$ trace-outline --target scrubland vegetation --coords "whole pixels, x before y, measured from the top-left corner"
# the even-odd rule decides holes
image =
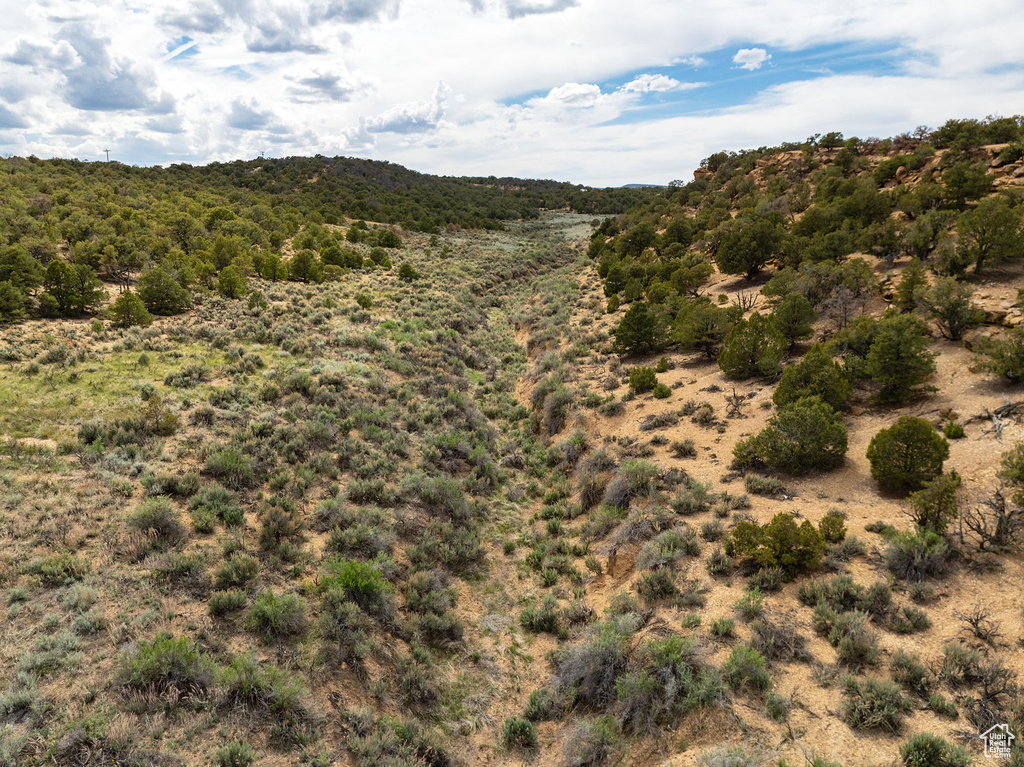
[[[414,764],[961,765],[984,761],[977,734],[1004,723],[1019,737],[1010,764],[1023,764],[1024,464],[1020,284],[1024,254],[1020,120],[961,121],[885,141],[816,137],[801,144],[709,157],[694,181],[653,193],[481,180],[428,179],[385,164],[319,159],[157,170],[9,159],[0,188],[6,200],[0,280],[0,474],[0,765]]]

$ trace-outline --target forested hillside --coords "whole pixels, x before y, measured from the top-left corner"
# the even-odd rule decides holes
[[[508,221],[535,218],[541,210],[564,208],[583,213],[619,212],[652,193],[644,190],[594,189],[557,182],[486,178],[474,179],[429,177],[389,163],[357,159],[316,157],[250,161],[197,167],[139,168],[110,163],[10,158],[3,160],[0,182],[0,322],[31,316],[78,316],[101,309],[107,298],[102,282],[126,288],[140,281],[139,290],[149,309],[165,315],[172,308],[187,305],[187,292],[216,287],[220,271],[231,265],[244,274],[255,273],[267,278],[320,282],[363,267],[367,255],[349,246],[357,243],[394,249],[401,246],[401,231],[439,232],[450,228],[503,229]],[[159,295],[180,294],[169,303],[154,296],[153,283],[160,283]],[[281,264],[297,251],[298,262]],[[375,266],[385,256],[374,252]],[[376,222],[367,230],[364,220]]]

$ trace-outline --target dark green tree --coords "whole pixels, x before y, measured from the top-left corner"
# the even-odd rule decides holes
[[[294,254],[288,263],[288,276],[291,281],[319,283],[323,281],[323,269],[315,253],[308,249],[303,249]]]
[[[679,312],[674,322],[673,337],[684,351],[700,350],[710,361],[717,358],[719,347],[735,322],[735,313],[717,306],[707,299],[699,299],[688,304]]]
[[[0,281],[8,282],[27,296],[32,294],[43,282],[44,271],[40,263],[23,248],[18,246],[10,246],[0,250]]]
[[[912,311],[917,308],[921,295],[927,287],[927,280],[926,269],[919,258],[913,257],[903,270],[900,281],[894,292],[894,305],[903,313]]]
[[[92,268],[85,264],[70,264],[60,259],[53,259],[47,267],[43,282],[46,294],[51,297],[55,303],[58,315],[67,315],[86,312],[98,306],[105,296],[101,283]]]
[[[946,197],[948,204],[962,210],[966,205],[967,201],[980,199],[990,191],[992,182],[987,172],[987,167],[985,163],[974,163],[964,160],[951,165],[943,172],[942,179],[946,189]]]
[[[650,221],[642,221],[629,229],[618,237],[617,245],[620,255],[627,258],[631,257],[635,258],[640,256],[644,250],[655,243],[657,236],[655,227]]]
[[[784,229],[781,215],[777,213],[749,214],[725,223],[719,229],[713,245],[714,259],[720,271],[726,274],[744,274],[748,280],[752,279],[779,253],[783,243]]]
[[[126,327],[137,326],[146,327],[152,324],[154,317],[146,308],[140,297],[136,294],[126,290],[117,297],[108,310],[112,322],[115,327]]]
[[[768,317],[755,312],[749,319],[738,321],[725,337],[718,355],[718,366],[732,379],[745,379],[758,374],[770,378],[779,374],[782,359],[789,345],[786,339]]]
[[[789,348],[793,347],[798,340],[809,338],[813,332],[813,323],[817,318],[817,314],[809,300],[799,293],[789,293],[772,312],[770,316],[772,324],[789,341]]]
[[[989,371],[1013,383],[1024,383],[1024,325],[1020,325],[1007,331],[1002,338],[983,339],[976,350],[989,358],[984,365]]]
[[[920,392],[920,387],[935,371],[934,354],[928,350],[927,329],[921,320],[911,315],[885,316],[879,323],[869,350],[864,360],[864,372],[879,388],[877,399],[880,403],[895,404],[904,403]]]
[[[984,312],[974,306],[971,300],[974,291],[968,286],[952,277],[945,277],[940,279],[928,290],[921,295],[920,302],[935,322],[943,337],[952,340],[960,340],[966,331],[980,325],[984,318]]]
[[[27,302],[27,298],[22,290],[7,280],[2,280],[0,284],[0,322],[8,322],[20,319],[24,316]]]
[[[248,292],[248,287],[246,277],[233,265],[228,265],[222,269],[218,276],[217,290],[223,296],[230,299],[241,298]]]
[[[1010,206],[1004,197],[990,197],[981,201],[974,210],[963,213],[957,224],[958,242],[957,249],[963,262],[974,265],[974,274],[981,274],[984,263],[1020,259],[1024,253],[1024,234],[1020,209]]]
[[[960,476],[954,471],[947,474],[943,474],[925,483],[922,489],[911,493],[908,499],[911,510],[910,514],[916,526],[921,529],[928,530],[941,534],[945,533],[947,526],[959,516],[958,492],[962,484]]]
[[[160,268],[156,268],[144,272],[139,279],[137,290],[139,296],[148,310],[156,315],[173,315],[186,311],[191,305],[191,297],[188,291],[168,272]]]
[[[679,294],[693,297],[697,297],[713,272],[713,268],[700,253],[688,252],[678,260],[678,266],[671,274],[669,279],[672,285]]]
[[[751,559],[762,568],[780,567],[790,577],[807,570],[817,569],[826,550],[826,544],[819,532],[808,519],[798,525],[792,514],[779,513],[768,524],[761,526],[746,520],[739,521],[726,542],[726,549],[737,556]]]
[[[847,429],[838,414],[817,396],[808,396],[782,407],[770,420],[767,426],[758,434],[737,443],[733,452],[738,464],[743,467],[765,466],[792,475],[799,475],[814,470],[832,470],[843,464],[848,445]]]
[[[848,401],[851,391],[851,382],[848,374],[841,364],[830,356],[823,344],[815,344],[800,361],[786,367],[773,396],[773,400],[777,406],[782,407],[791,404],[804,397],[815,395],[819,397],[836,411],[842,410]]]
[[[656,314],[652,311],[647,303],[642,301],[638,301],[633,303],[625,313],[619,325],[614,332],[615,338],[614,345],[617,352],[629,355],[637,355],[661,349],[661,324]]]
[[[943,463],[949,455],[949,443],[927,420],[904,415],[891,427],[881,430],[872,438],[867,451],[867,457],[871,464],[871,474],[882,489],[894,492],[907,492],[919,490],[928,482],[942,474]]]
[[[399,267],[398,274],[398,278],[405,282],[412,282],[420,278],[419,272],[410,263],[404,263]]]

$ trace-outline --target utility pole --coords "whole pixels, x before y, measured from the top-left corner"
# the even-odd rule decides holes
[[[106,150],[102,150],[106,153],[106,160],[109,164],[109,158],[110,150],[108,149],[104,149]]]

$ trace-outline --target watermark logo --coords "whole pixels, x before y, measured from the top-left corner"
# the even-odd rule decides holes
[[[1015,737],[1010,731],[1008,724],[1003,724],[995,725],[977,737],[984,739],[985,747],[985,758],[1010,758]]]

